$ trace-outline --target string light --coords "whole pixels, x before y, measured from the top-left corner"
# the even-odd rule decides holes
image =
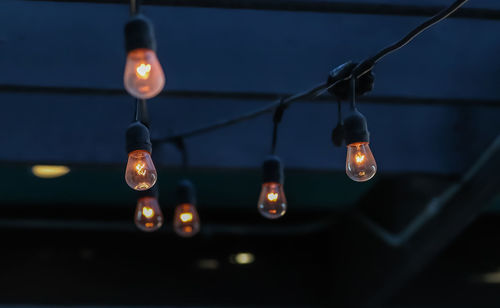
[[[273,219],[283,216],[288,208],[283,188],[284,176],[280,159],[275,154],[277,128],[286,107],[304,98],[316,98],[328,90],[338,98],[338,123],[332,134],[332,141],[337,147],[345,142],[347,147],[346,174],[355,181],[362,182],[371,179],[377,171],[377,166],[369,145],[369,135],[366,119],[355,107],[355,97],[371,90],[373,86],[372,70],[375,64],[387,55],[403,47],[425,30],[447,17],[468,1],[458,0],[451,5],[415,28],[404,37],[380,51],[375,55],[356,64],[349,61],[338,67],[331,72],[327,81],[309,90],[289,96],[253,111],[248,112],[231,119],[226,119],[157,140],[156,143],[168,142],[183,143],[183,139],[254,118],[275,110],[272,151],[272,155],[263,163],[263,182],[258,204],[259,212],[265,217]],[[133,96],[140,99],[152,98],[162,91],[165,83],[164,73],[156,55],[156,43],[151,22],[138,13],[138,4],[136,0],[130,0],[132,17],[125,27],[125,36],[127,59],[124,77],[124,84],[127,91]],[[127,150],[129,157],[125,178],[129,186],[136,190],[147,190],[155,185],[157,176],[150,154],[152,150],[148,128],[144,125],[145,121],[136,113],[136,122],[132,123],[127,132]],[[194,190],[190,181],[182,181],[178,188],[178,201],[174,217],[174,231],[182,236],[193,236],[199,231],[200,225],[195,205]],[[341,114],[341,101],[351,91],[351,110],[344,120]],[[143,218],[162,217],[155,214],[162,214],[151,206],[142,206],[140,213]],[[183,164],[186,165],[186,154],[183,147]],[[351,87],[347,86],[350,79]],[[144,102],[143,109],[147,110]]]
[[[156,186],[149,190],[140,192],[138,202],[136,207],[135,216],[134,220],[137,227],[141,230],[146,232],[150,232],[158,230],[163,225],[164,217],[158,202],[158,191]]]
[[[152,146],[150,140],[148,128],[140,122],[136,121],[131,124],[127,130],[126,137],[128,157],[128,162],[126,167],[125,178],[126,182],[132,189],[140,191],[148,190],[155,185],[157,178],[157,173],[151,157]]]
[[[287,203],[283,187],[284,177],[282,165],[280,159],[276,156],[269,156],[264,162],[262,168],[262,186],[260,196],[258,202],[258,212],[264,217],[270,219],[276,219],[285,215],[287,208]]]
[[[124,76],[124,86],[128,93],[133,96],[140,99],[149,99],[158,95],[164,87],[165,83],[165,76],[161,65],[156,54],[156,42],[153,25],[146,17],[137,13],[138,3],[133,1],[131,4],[131,9],[132,17],[125,26],[125,47],[127,54]]]
[[[377,170],[377,166],[373,155],[369,146],[369,142],[370,136],[367,127],[367,122],[365,118],[357,109],[355,105],[356,87],[356,79],[354,76],[351,80],[351,90],[352,92],[350,112],[344,121],[344,138],[347,145],[346,168],[346,174],[353,180],[359,182],[364,182],[370,180],[375,174]]]
[[[194,188],[191,182],[187,180],[184,180],[178,183],[176,194],[177,202],[176,200],[177,205],[174,214],[174,230],[180,237],[191,237],[197,234],[200,230],[200,221],[196,206],[196,200]]]

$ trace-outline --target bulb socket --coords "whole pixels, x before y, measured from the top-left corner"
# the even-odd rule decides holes
[[[367,123],[366,119],[358,110],[354,109],[344,120],[344,139],[347,145],[360,142],[369,142],[369,137],[370,135],[367,127]]]
[[[126,149],[127,153],[137,150],[144,150],[150,153],[152,152],[152,144],[150,140],[150,134],[148,129],[145,125],[138,121],[137,121],[130,124],[126,132]]]
[[[176,191],[176,203],[177,205],[184,204],[190,204],[195,205],[196,203],[196,195],[194,186],[191,181],[187,180],[182,180],[178,183]]]
[[[282,184],[284,183],[284,173],[283,166],[279,157],[272,155],[267,158],[263,163],[262,168],[262,183],[274,182]]]
[[[154,29],[153,25],[149,19],[142,15],[136,15],[130,19],[125,26],[124,33],[125,31],[125,48],[127,53],[133,50],[141,48],[148,49],[156,51],[156,41],[154,33]]]
[[[159,194],[158,185],[154,185],[154,186],[147,190],[137,192],[138,199],[140,199],[146,197],[152,197],[157,199],[159,198]]]

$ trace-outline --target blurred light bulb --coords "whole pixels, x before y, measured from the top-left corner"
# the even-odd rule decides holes
[[[126,169],[125,178],[127,183],[132,189],[140,191],[146,190],[150,188],[155,185],[157,177],[157,173],[150,154],[144,150],[137,150],[130,152]]]
[[[358,182],[362,182],[370,180],[376,173],[377,167],[374,157],[370,149],[368,142],[359,142],[350,144],[347,147],[346,170],[347,175],[353,180]]]
[[[165,78],[164,73],[155,52],[151,49],[139,48],[133,50],[128,53],[125,69],[124,78],[124,85],[127,91],[133,96],[140,99],[148,99],[156,96],[161,92],[165,84]]]
[[[67,166],[57,165],[34,165],[32,168],[32,173],[36,176],[40,178],[55,178],[63,176],[70,172],[70,170]]]
[[[263,183],[258,205],[258,208],[261,215],[269,219],[276,219],[284,215],[286,212],[287,207],[286,200],[282,185],[278,183],[274,182]]]
[[[179,236],[186,237],[191,237],[195,235],[199,232],[200,228],[200,222],[198,214],[195,206],[186,202],[185,204],[181,204],[176,207],[174,215],[174,230]]]
[[[255,257],[254,254],[247,252],[240,252],[230,257],[230,262],[232,263],[244,265],[253,263],[255,261]]]
[[[162,226],[163,222],[163,215],[160,208],[158,201],[155,197],[143,197],[139,199],[136,209],[135,216],[135,223],[138,228],[143,231],[149,232],[158,230]]]

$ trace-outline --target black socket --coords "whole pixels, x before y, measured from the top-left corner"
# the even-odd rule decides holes
[[[156,52],[156,42],[154,34],[154,29],[152,24],[145,16],[141,15],[136,15],[129,20],[125,26],[125,47],[127,53],[133,50],[140,48],[150,49]]]
[[[152,152],[152,145],[150,139],[150,134],[148,129],[145,125],[138,121],[137,121],[130,124],[126,132],[126,149],[127,153],[137,150],[144,150],[150,153]]]
[[[344,139],[347,145],[360,142],[369,142],[369,135],[366,118],[357,110],[355,109],[350,112],[344,120]]]
[[[278,183],[283,184],[284,180],[284,173],[282,164],[280,159],[276,156],[272,155],[267,158],[264,162],[262,166],[262,183],[274,182]]]
[[[188,180],[182,180],[178,183],[176,191],[176,203],[177,205],[184,204],[190,204],[195,205],[196,203],[196,199],[195,190],[193,184]]]

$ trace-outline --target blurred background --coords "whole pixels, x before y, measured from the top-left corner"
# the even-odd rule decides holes
[[[393,308],[420,307],[500,307],[500,63],[500,2],[493,0],[472,0],[453,16],[423,33],[406,47],[382,60],[375,68],[375,90],[360,98],[359,109],[368,118],[372,150],[378,165],[378,174],[368,183],[355,183],[345,175],[345,148],[335,148],[329,139],[337,117],[336,101],[327,94],[314,101],[301,101],[287,109],[280,127],[277,152],[285,165],[285,191],[288,201],[288,214],[276,221],[265,220],[256,210],[260,186],[260,166],[271,146],[272,114],[185,140],[191,166],[186,174],[181,171],[181,153],[171,144],[155,145],[153,156],[158,171],[160,198],[166,224],[156,233],[139,232],[132,220],[138,196],[125,184],[125,131],[134,114],[134,100],[123,89],[124,50],[123,27],[129,17],[128,1],[116,0],[4,1],[0,2],[0,145],[0,307],[368,307]],[[326,80],[329,70],[349,60],[359,61],[402,37],[415,26],[453,1],[449,0],[353,0],[346,2],[331,0],[202,0],[198,1],[150,0],[141,9],[154,23],[158,45],[158,55],[168,80],[164,93],[148,102],[153,138],[159,138],[253,110],[287,94],[298,93]],[[202,231],[193,238],[179,238],[172,230],[175,184],[185,175],[196,185]],[[33,173],[32,167],[39,164],[65,166],[64,176],[49,178]]]

